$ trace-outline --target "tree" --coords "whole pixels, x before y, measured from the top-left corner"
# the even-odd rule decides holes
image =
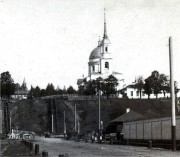
[[[116,94],[116,88],[118,84],[118,82],[117,78],[112,75],[109,75],[108,78],[105,79],[103,83],[101,83],[102,87],[102,92],[103,90],[104,94],[106,94],[108,100],[110,94]]]
[[[170,90],[170,84],[168,83],[170,83],[168,79],[168,78],[169,77],[164,74],[160,74],[159,78],[160,80],[160,87],[163,92],[165,98],[166,91],[167,92],[171,91]]]
[[[15,86],[14,81],[11,76],[11,75],[8,71],[6,72],[1,73],[1,83],[0,81],[1,85],[1,98],[3,97],[10,98],[10,96],[14,94],[15,90]]]
[[[86,86],[84,90],[84,94],[87,95],[95,95],[97,90],[97,84],[96,80],[89,80],[86,84]]]
[[[153,71],[150,77],[151,81],[152,89],[155,95],[156,95],[156,100],[157,98],[159,93],[161,93],[161,83],[162,83],[160,79],[160,75],[158,71]]]
[[[21,88],[19,83],[16,83],[15,86],[15,91],[19,91],[20,89]]]
[[[145,78],[145,83],[144,88],[145,92],[148,96],[148,99],[150,99],[150,94],[152,94],[152,87],[151,82],[152,84],[151,79],[149,76],[146,80]]]
[[[28,95],[28,98],[31,99],[34,97],[34,90],[35,90],[31,84],[31,88]]]
[[[76,92],[76,90],[71,86],[69,86],[67,90],[67,94],[75,94]]]
[[[41,89],[40,94],[41,97],[48,95],[47,94],[45,89]]]
[[[135,87],[138,91],[140,94],[140,98],[141,100],[142,89],[143,91],[144,85],[144,80],[142,76],[139,76],[136,81],[135,86]]]
[[[149,76],[146,80],[145,78],[145,83],[144,90],[145,88],[145,93],[149,95],[148,96],[149,99],[150,95],[152,92],[156,95],[156,99],[158,98],[158,94],[162,92],[160,91],[163,91],[165,97],[165,92],[168,91],[169,87],[169,83],[168,78],[165,74],[160,74],[159,72],[155,70],[155,72],[154,70],[151,74],[151,76]]]
[[[61,95],[63,94],[63,90],[61,88],[60,90],[59,84],[56,89],[56,94]]]
[[[46,88],[46,91],[47,95],[54,95],[55,93],[54,85],[52,83],[50,84],[49,82]]]
[[[178,82],[176,81],[174,81],[175,94],[176,98],[177,98],[177,93],[178,93],[180,89],[178,89]]]
[[[34,89],[34,97],[37,97],[35,98],[40,97],[41,93],[41,88],[40,90],[39,86],[35,86],[37,87]]]
[[[98,90],[102,90],[103,92],[104,87],[103,89],[104,85],[104,81],[106,80],[104,80],[100,77],[98,77],[95,81],[96,87],[96,91],[98,94]]]

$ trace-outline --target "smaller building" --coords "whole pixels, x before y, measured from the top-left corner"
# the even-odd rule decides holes
[[[120,94],[121,93],[123,98],[136,99],[140,99],[140,91],[138,91],[137,87],[136,89],[134,85],[129,85],[124,88],[120,90]],[[163,93],[163,91],[161,91],[157,96],[157,98],[170,98],[170,93]],[[142,89],[141,94],[141,98],[144,99],[148,99],[148,95],[145,93],[144,89]],[[150,93],[150,98],[154,99],[156,98],[156,94],[152,93],[151,95]]]
[[[23,99],[27,99],[29,92],[30,91],[23,91],[19,90],[21,91],[15,91],[14,95],[10,96],[14,99],[18,99],[19,100]]]
[[[20,100],[23,99],[27,99],[29,92],[27,88],[25,79],[25,77],[21,86],[18,84],[16,84],[15,92],[14,95],[11,96],[12,99],[16,99]]]
[[[129,110],[127,109],[126,113],[118,117],[110,122],[109,122],[108,126],[106,130],[108,133],[116,133],[118,129],[120,132],[123,132],[123,123],[126,122],[127,122],[140,119],[144,117],[144,116],[134,111],[129,109]]]

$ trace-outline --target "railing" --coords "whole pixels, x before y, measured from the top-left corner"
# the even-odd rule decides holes
[[[70,94],[64,95],[66,94],[62,95],[54,95],[41,97],[41,99],[45,99],[56,98],[60,98],[66,100],[97,100],[98,99],[98,95],[89,95],[85,96],[87,95],[82,95]],[[108,99],[116,99],[119,98],[115,95],[110,95],[108,98]],[[105,99],[103,100],[107,99],[107,97],[108,96],[101,96],[101,99]]]

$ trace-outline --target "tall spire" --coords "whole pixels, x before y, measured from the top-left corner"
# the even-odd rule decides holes
[[[109,37],[107,35],[106,22],[106,14],[105,13],[106,9],[104,7],[104,35],[103,37],[104,39]]]

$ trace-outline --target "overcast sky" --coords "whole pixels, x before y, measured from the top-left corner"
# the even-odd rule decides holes
[[[91,52],[97,45],[99,37],[103,35],[103,16],[104,6],[106,9],[107,32],[111,43],[111,50],[114,60],[114,70],[123,74],[122,77],[128,83],[134,82],[135,77],[142,75],[145,78],[149,76],[153,70],[157,70],[161,73],[169,75],[169,63],[168,40],[169,36],[172,36],[172,40],[174,57],[174,70],[175,80],[178,81],[180,87],[180,0],[122,0],[57,0],[0,0],[0,72],[9,71],[16,82],[22,83],[25,76],[28,87],[31,85],[35,86],[39,85],[41,88],[45,88],[48,83],[53,83],[56,88],[58,84],[62,88],[71,85],[77,89],[77,79],[88,74],[88,66],[89,56]]]

